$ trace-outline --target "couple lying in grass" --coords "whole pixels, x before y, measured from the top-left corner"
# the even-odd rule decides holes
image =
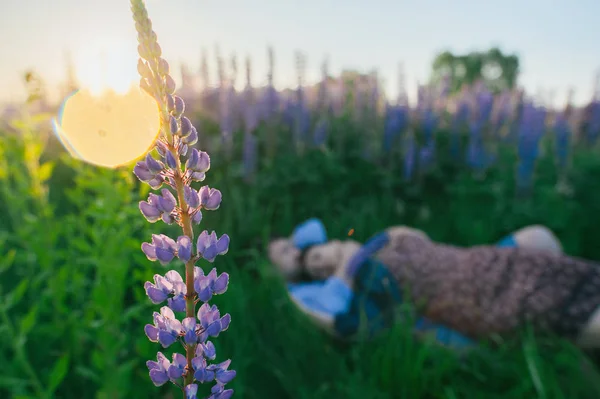
[[[465,347],[480,339],[496,334],[507,335],[516,331],[528,321],[534,326],[571,339],[583,348],[600,348],[600,264],[565,255],[558,240],[549,230],[541,226],[530,226],[516,232],[496,244],[464,248],[433,242],[423,232],[403,226],[392,227],[374,236],[364,245],[352,240],[328,240],[325,228],[318,219],[311,219],[297,227],[289,238],[273,240],[269,246],[269,258],[285,277],[292,300],[321,326],[338,336],[349,337],[362,333],[372,334],[395,323],[411,320],[417,333],[432,335],[440,343],[454,347]],[[415,315],[407,315],[406,306],[400,304],[409,304]]]

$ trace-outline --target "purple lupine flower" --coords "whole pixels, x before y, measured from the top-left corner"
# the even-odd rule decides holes
[[[418,162],[420,171],[425,171],[429,169],[432,165],[435,159],[435,141],[432,137],[419,151],[418,154],[419,158]]]
[[[318,122],[315,128],[313,135],[313,144],[318,147],[322,146],[326,144],[329,125],[327,118],[321,118]]]
[[[433,138],[434,132],[438,124],[438,117],[432,108],[427,108],[424,112],[422,123],[423,125],[423,131],[425,140],[428,144]]]
[[[545,110],[536,108],[533,104],[524,104],[518,134],[518,147],[519,163],[517,167],[517,185],[519,190],[527,190],[531,188],[533,181],[533,177],[535,166],[539,151],[539,141],[544,132]]]
[[[215,268],[214,267],[208,275],[204,275],[203,271],[199,267],[194,277],[194,288],[200,300],[204,302],[209,302],[213,295],[218,295],[224,293],[227,289],[229,281],[229,277],[227,273],[223,273],[218,276]]]
[[[270,46],[268,49],[268,65],[267,84],[266,93],[265,93],[261,115],[266,120],[270,120],[273,116],[279,109],[279,100],[278,93],[274,86],[274,78],[275,60],[274,49]]]
[[[567,118],[565,113],[561,113],[557,116],[554,127],[555,135],[555,151],[557,164],[562,173],[566,168],[568,160],[569,149],[571,133]]]
[[[391,151],[393,141],[406,127],[408,123],[408,111],[407,107],[400,105],[395,106],[387,105],[386,108],[386,112],[384,126],[383,148],[386,153]]]
[[[231,397],[233,390],[224,388],[235,376],[235,372],[228,369],[230,360],[215,364],[208,363],[216,358],[215,347],[207,338],[217,336],[228,328],[231,321],[230,314],[221,315],[217,307],[208,303],[212,296],[226,292],[229,281],[228,273],[217,275],[216,268],[206,274],[195,264],[201,257],[212,263],[217,256],[227,253],[230,239],[225,233],[218,239],[216,233],[202,232],[196,239],[193,226],[202,222],[202,211],[218,210],[223,197],[219,190],[205,186],[197,190],[191,187],[191,183],[203,181],[210,166],[210,159],[207,153],[192,147],[198,140],[198,132],[184,115],[185,105],[183,100],[175,94],[175,82],[169,74],[169,64],[164,60],[144,4],[143,0],[130,0],[138,38],[140,59],[137,66],[141,76],[140,86],[157,101],[161,117],[161,130],[155,147],[161,159],[156,159],[150,154],[135,165],[133,174],[156,190],[163,188],[159,194],[151,193],[146,201],[139,202],[140,213],[152,224],[160,220],[167,224],[177,223],[182,229],[182,234],[175,239],[163,234],[153,234],[151,242],[142,243],[142,250],[148,259],[166,265],[176,258],[185,263],[185,282],[177,271],[172,270],[163,275],[155,275],[153,281],[144,283],[144,290],[153,304],[168,303],[153,315],[153,323],[145,326],[144,331],[150,341],[158,343],[165,348],[181,343],[186,355],[175,352],[171,362],[159,351],[156,361],[147,361],[151,381],[158,387],[169,381],[181,387],[187,399],[197,399],[198,383],[214,382],[209,398],[222,399]],[[174,312],[186,312],[181,322]],[[197,302],[203,303],[197,310]]]
[[[183,329],[181,322],[177,320],[173,312],[173,310],[166,306],[165,306],[160,309],[160,313],[154,312],[153,316],[154,324],[147,324],[144,329],[147,336],[153,342],[159,342],[165,349],[176,341]]]
[[[190,384],[185,387],[185,391],[186,399],[196,399],[197,397],[198,385],[196,384]]]
[[[600,135],[600,99],[594,98],[586,107],[584,112],[583,127],[585,138],[590,145],[594,145]]]
[[[469,117],[469,106],[467,101],[463,98],[461,98],[458,105],[457,110],[453,117],[452,124],[450,140],[450,151],[451,155],[454,160],[458,160],[461,156],[461,150],[460,137],[461,131],[463,127],[467,122]]]
[[[157,361],[148,361],[146,363],[150,373],[150,377],[155,386],[161,386],[169,381],[168,371],[167,371],[171,364],[167,358],[159,351],[157,354]]]
[[[197,243],[197,247],[198,255],[203,258],[212,263],[217,255],[223,255],[228,252],[229,242],[230,240],[227,234],[222,235],[221,237],[217,239],[217,235],[214,231],[209,234],[205,229],[198,237]]]
[[[409,180],[413,177],[416,161],[416,152],[417,150],[414,136],[412,133],[407,137],[406,141],[404,155],[404,179]]]
[[[247,181],[250,181],[253,177],[256,170],[257,154],[257,140],[255,136],[250,132],[246,131],[244,135],[243,161],[244,169],[244,176]]]
[[[252,134],[258,124],[257,108],[254,102],[254,92],[251,85],[250,76],[250,61],[247,59],[247,82],[245,99],[244,120],[244,133],[243,154],[244,176],[247,181],[250,181],[253,177],[256,170],[257,153],[258,147],[257,149],[256,137]]]

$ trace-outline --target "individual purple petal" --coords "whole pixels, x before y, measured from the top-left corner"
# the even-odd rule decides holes
[[[144,286],[147,295],[150,299],[152,303],[157,304],[159,304],[163,302],[167,299],[168,295],[168,294],[161,290],[155,287],[152,283],[148,282],[146,282]]]
[[[182,117],[181,120],[181,137],[185,137],[189,136],[191,132],[193,127],[191,121],[186,117]]]
[[[208,302],[212,298],[213,292],[211,288],[210,280],[205,277],[201,277],[194,281],[194,288],[198,295],[198,299],[202,302]]]
[[[215,372],[204,369],[199,369],[194,373],[194,377],[197,381],[201,383],[205,383],[214,380],[215,376]]]
[[[155,284],[157,288],[165,292],[169,293],[173,290],[174,286],[172,281],[171,281],[167,278],[157,274],[155,274],[154,277]]]
[[[170,308],[174,311],[182,312],[186,310],[186,303],[185,299],[184,294],[181,294],[168,299],[167,301],[169,308]]]
[[[175,102],[174,98],[175,96],[167,94],[166,96],[167,100],[167,107],[170,113],[174,111],[175,103]]]
[[[150,68],[147,63],[145,63],[140,57],[138,60],[137,68],[138,72],[142,77],[147,78],[152,78],[153,74]]]
[[[146,165],[149,170],[150,171],[156,174],[164,170],[164,165],[163,163],[157,160],[149,153],[148,153],[145,159]]]
[[[222,196],[220,191],[216,189],[212,189],[207,186],[202,186],[199,191],[200,202],[203,207],[208,210],[215,210],[219,208],[221,202]]]
[[[161,176],[159,175],[146,182],[152,189],[156,190],[160,188],[164,182],[164,178]]]
[[[204,180],[206,176],[204,172],[193,172],[191,175],[191,179],[194,181],[200,182]]]
[[[170,270],[165,274],[165,278],[175,287],[178,287],[176,286],[182,284],[184,289],[185,289],[185,285],[181,276],[178,272],[174,270]]]
[[[209,324],[207,328],[206,327],[206,332],[209,336],[213,337],[217,337],[220,333],[222,331],[220,322],[218,321],[212,322],[214,323]],[[159,333],[159,341],[160,339],[160,331]]]
[[[211,386],[211,393],[214,394],[210,396],[213,397],[215,397],[213,396],[219,394],[224,391],[224,384],[223,384],[218,381],[217,382],[212,388]],[[218,369],[214,369],[215,372]]]
[[[231,317],[229,314],[225,314],[221,319],[220,321],[221,325],[221,331],[225,331],[227,330],[229,326],[231,321]]]
[[[157,140],[159,141],[156,141],[156,148],[160,156],[164,158],[166,153],[169,151],[168,144],[161,140]]]
[[[206,360],[203,356],[199,355],[197,349],[197,356],[192,359],[192,365],[195,372],[194,377],[198,382],[203,383],[208,382],[214,380],[215,376],[214,371],[207,369],[207,364]]]
[[[236,371],[234,370],[228,370],[218,369],[215,374],[216,378],[217,381],[222,384],[226,384],[230,382],[234,379],[236,375]]]
[[[177,240],[178,247],[177,251],[179,259],[185,262],[189,261],[191,257],[192,253],[192,241],[189,237],[185,236],[180,236]]]
[[[173,353],[173,360],[171,364],[167,369],[167,373],[171,381],[175,382],[174,381],[182,377],[186,364],[186,359],[184,355],[177,353]]]
[[[157,259],[156,252],[156,248],[152,245],[148,243],[144,242],[141,246],[142,250],[149,260],[154,261],[158,260]]]
[[[202,346],[203,354],[206,358],[210,360],[214,360],[216,356],[216,349],[214,345],[211,341],[207,341],[205,344],[201,344]]]
[[[186,399],[197,399],[198,384],[190,384],[186,386],[184,391],[186,396]]]
[[[197,128],[192,127],[190,134],[187,136],[182,138],[182,142],[183,142],[189,145],[194,145],[198,140],[198,133],[196,129]]]
[[[158,62],[158,73],[164,76],[169,74],[169,65],[167,61],[165,59],[161,58],[160,58]]]
[[[155,96],[154,89],[153,89],[148,81],[148,79],[142,77],[139,84],[142,89],[148,94],[153,97]],[[141,56],[144,57],[144,56],[140,53]],[[139,52],[139,48],[138,46],[138,50]]]
[[[207,367],[210,369],[215,371],[219,369],[227,370],[231,363],[231,358],[220,363],[208,365]]]
[[[145,201],[140,201],[139,206],[139,208],[142,214],[146,219],[149,223],[154,223],[160,219],[162,212],[154,206]]]
[[[193,317],[188,317],[183,319],[182,323],[185,334],[184,337],[184,342],[189,345],[196,344],[198,339],[196,332],[196,319]]]
[[[214,210],[218,209],[221,203],[222,199],[222,195],[220,191],[216,189],[211,189],[211,192],[207,202],[204,203],[204,208],[208,210]]]
[[[229,277],[227,273],[222,273],[214,282],[212,288],[214,292],[214,294],[223,294],[227,289],[229,281]]]
[[[202,251],[207,248],[212,244],[211,237],[206,229],[200,233],[200,234],[197,239],[197,247],[199,254],[202,254]]]
[[[184,186],[184,198],[189,207],[193,208],[197,208],[200,204],[200,199],[197,191],[196,191],[192,188],[188,185]]]
[[[233,395],[234,391],[231,389],[227,389],[220,393],[213,396],[211,399],[230,399]]]
[[[217,277],[217,275],[216,268],[213,268],[206,276],[207,279],[212,283]]]
[[[133,172],[138,178],[140,180],[144,182],[147,182],[151,180],[156,177],[156,174],[150,171],[145,161],[140,161],[135,164]]]
[[[146,364],[149,370],[156,369],[160,369],[161,367],[161,366],[158,362],[149,360],[149,361],[146,362]]]
[[[174,94],[176,86],[176,84],[172,77],[170,75],[166,75],[165,78],[165,88],[167,93],[170,94]]]
[[[181,156],[186,156],[187,154],[188,148],[189,148],[188,144],[180,144],[177,149],[178,154]]]
[[[174,104],[173,111],[176,116],[182,115],[185,109],[185,105],[184,101],[181,97],[177,96],[173,96],[174,100]]]
[[[218,254],[216,247],[214,244],[212,244],[202,252],[202,257],[209,262],[212,263]]]
[[[214,321],[220,318],[218,308],[214,305],[210,305],[206,303],[201,305],[197,313],[197,317],[200,322],[201,326],[205,329]]]
[[[165,265],[171,261],[174,257],[174,251],[164,248],[157,247],[155,250],[156,253],[156,257],[161,264]]]
[[[171,345],[176,341],[177,338],[178,337],[170,332],[162,330],[159,330],[158,335],[158,342],[165,348],[169,347]]]
[[[177,120],[175,117],[171,116],[169,126],[170,124],[170,130],[171,134],[175,135],[177,134],[179,130],[179,126],[178,125]]]
[[[193,148],[191,151],[189,156],[186,162],[185,167],[187,169],[191,169],[198,163],[199,159],[199,152],[197,149]]]
[[[223,234],[218,240],[216,244],[217,251],[219,255],[223,255],[227,253],[229,248],[230,240],[229,236],[227,234]]]
[[[191,154],[186,163],[186,168],[191,170],[195,172],[206,173],[210,168],[210,157],[206,152],[193,149]]]
[[[152,238],[153,245],[155,248],[156,259],[164,265],[168,263],[175,257],[175,253],[177,249],[177,245],[175,241],[171,239],[171,238],[161,234],[162,235],[153,235]]]
[[[147,336],[151,342],[158,342],[158,333],[159,331],[157,327],[150,324],[147,324],[144,328],[144,330]]]
[[[176,169],[177,167],[177,163],[175,158],[172,152],[171,151],[167,151],[165,155],[165,161],[168,166],[173,169]]]
[[[167,370],[170,366],[170,362],[166,358],[161,352],[157,352],[157,362],[151,361],[147,361],[146,364],[149,370],[150,377],[152,381],[156,386],[160,386],[167,382],[169,378],[167,374]]]
[[[200,224],[202,220],[202,213],[199,209],[192,214],[192,222],[196,224]]]
[[[149,373],[151,379],[155,386],[161,386],[165,384],[165,383],[169,381],[169,378],[166,372],[161,370],[152,369]]]
[[[161,190],[161,196],[158,197],[158,202],[159,200],[160,207],[163,212],[168,213],[172,212],[177,204],[177,200],[176,199],[171,191],[165,188]]]
[[[198,346],[195,353],[195,357],[192,360],[192,365],[194,370],[198,370],[203,369],[207,367],[207,362],[206,360],[199,351],[200,346]]]

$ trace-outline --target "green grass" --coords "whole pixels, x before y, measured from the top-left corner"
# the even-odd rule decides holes
[[[345,155],[311,150],[302,158],[283,155],[263,167],[252,185],[246,185],[235,175],[236,165],[219,166],[218,155],[205,183],[222,190],[224,199],[220,210],[205,214],[203,228],[231,235],[231,251],[214,264],[232,276],[229,291],[215,301],[223,312],[232,313],[231,328],[216,340],[218,359],[232,358],[238,376],[232,384],[238,398],[448,398],[569,398],[600,398],[600,373],[597,365],[572,345],[557,338],[537,336],[529,330],[506,342],[497,337],[471,352],[458,354],[432,344],[413,340],[408,326],[399,325],[368,342],[337,342],[317,329],[289,302],[283,283],[265,259],[264,246],[271,235],[286,235],[302,220],[315,216],[323,219],[332,237],[343,238],[351,227],[359,241],[392,224],[405,224],[426,230],[435,240],[462,245],[491,243],[525,224],[542,223],[557,232],[569,254],[600,260],[600,191],[598,187],[600,161],[591,151],[577,150],[571,180],[576,194],[569,198],[556,194],[554,165],[548,154],[540,161],[535,189],[526,199],[514,195],[513,152],[501,153],[501,162],[480,182],[468,172],[442,160],[439,167],[415,183],[405,183],[397,167],[374,166],[349,152]],[[37,162],[45,149],[32,131],[23,140],[0,137],[0,334],[0,398],[157,398],[182,397],[173,385],[158,389],[151,385],[144,362],[154,358],[159,347],[147,340],[142,329],[157,308],[146,299],[142,283],[167,270],[148,261],[138,247],[154,233],[175,231],[161,224],[147,224],[137,209],[138,201],[146,198],[147,189],[135,182],[130,170],[103,170],[63,157],[45,156],[41,164]]]

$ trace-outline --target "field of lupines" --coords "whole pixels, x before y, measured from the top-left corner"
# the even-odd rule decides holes
[[[592,101],[581,116],[568,108],[555,113],[537,105],[520,92],[492,93],[477,83],[451,95],[448,81],[421,89],[417,106],[409,107],[402,99],[393,105],[387,102],[375,80],[356,75],[352,81],[324,79],[313,97],[310,88],[303,87],[303,62],[299,56],[299,90],[279,93],[270,85],[265,89],[233,90],[222,60],[217,61],[221,87],[185,99],[185,113],[196,129],[183,118],[183,100],[171,96],[173,84],[140,2],[133,1],[140,43],[142,86],[160,101],[166,140],[156,145],[162,161],[146,158],[135,166],[107,169],[91,166],[69,156],[49,129],[47,115],[24,116],[0,137],[0,290],[0,354],[0,398],[159,398],[182,397],[173,385],[153,386],[180,378],[188,362],[197,381],[216,379],[217,392],[227,398],[223,385],[234,377],[223,363],[211,368],[202,365],[202,358],[230,359],[237,375],[228,385],[238,398],[597,398],[600,394],[600,372],[593,353],[585,354],[563,340],[522,331],[520,338],[505,342],[498,337],[463,355],[413,338],[410,326],[400,325],[370,341],[338,342],[320,331],[289,302],[283,281],[266,259],[265,246],[271,236],[288,234],[296,224],[312,216],[322,218],[334,238],[344,238],[352,228],[360,241],[393,224],[405,224],[425,230],[435,240],[466,246],[493,242],[516,228],[542,222],[558,234],[568,254],[599,260],[600,192],[597,181],[600,170],[596,141],[600,128],[600,101]],[[162,302],[179,280],[171,271],[163,280],[152,277],[168,270],[150,258],[167,263],[180,274],[202,301],[228,289],[213,300],[225,317],[216,319],[201,306],[197,330],[191,301],[178,290],[168,304],[173,309],[187,311],[180,329],[202,333],[182,337],[187,355],[172,356],[175,337],[160,325],[168,310],[152,323],[153,302]],[[200,222],[199,208],[220,210],[202,213],[201,227],[231,237],[228,254],[213,261],[222,278],[209,273],[214,257],[227,249],[211,235],[199,235],[197,256],[190,252],[191,222]],[[139,182],[136,176],[158,188],[161,178],[175,187],[174,195],[151,196],[149,186]],[[209,165],[203,151],[212,155],[205,183],[221,191],[189,189],[192,180],[203,180]],[[147,365],[159,349],[174,362],[171,369],[161,361]],[[213,345],[203,341],[229,326]],[[196,258],[206,277],[193,269]],[[201,384],[198,397],[210,395]],[[140,245],[161,232],[150,244]]]

